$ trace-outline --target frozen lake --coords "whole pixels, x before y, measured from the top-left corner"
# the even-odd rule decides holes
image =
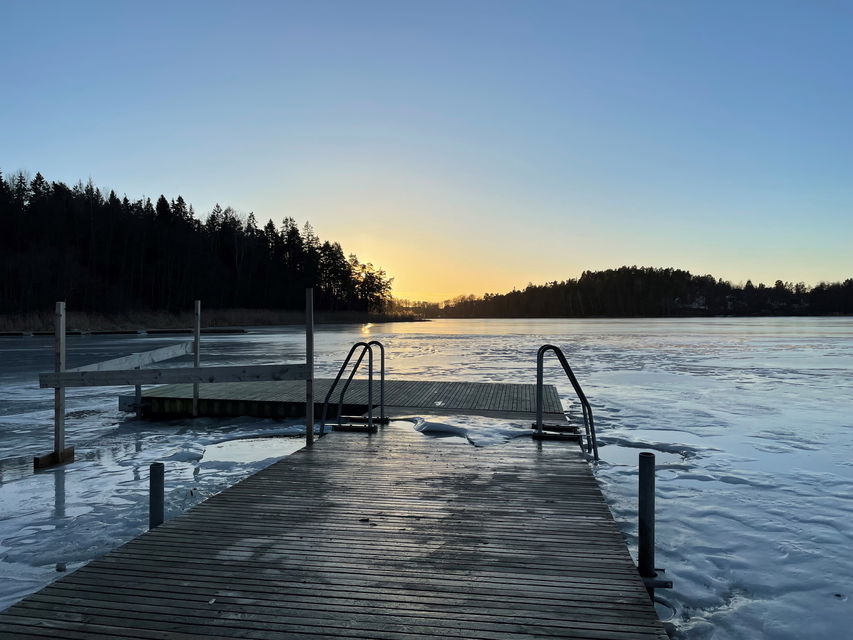
[[[640,320],[460,320],[319,327],[316,338],[318,376],[332,376],[352,342],[369,337],[385,342],[390,378],[534,383],[536,348],[547,341],[562,346],[595,410],[602,461],[595,472],[633,551],[636,529],[636,462],[641,449],[657,452],[657,566],[665,567],[676,588],[659,593],[672,606],[671,620],[685,638],[761,638],[845,637],[853,617],[853,429],[853,318],[644,319]],[[147,527],[147,464],[166,461],[168,518],[301,446],[302,424],[249,419],[140,422],[118,411],[116,396],[128,389],[73,389],[68,392],[67,442],[77,447],[78,462],[63,468],[31,475],[29,455],[48,452],[52,444],[52,391],[37,389],[37,373],[52,369],[52,338],[0,338],[0,593],[0,609],[69,570],[133,537]],[[201,343],[206,364],[277,363],[304,358],[304,337],[299,328],[258,329],[246,335],[205,336]],[[525,425],[468,417],[425,418],[424,437],[463,436],[474,446],[508,446]],[[137,336],[69,336],[69,367],[180,342],[187,337]],[[570,385],[553,361],[546,371],[546,382],[557,385],[567,409],[573,409]]]

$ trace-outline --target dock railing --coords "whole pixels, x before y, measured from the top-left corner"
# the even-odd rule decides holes
[[[592,453],[594,460],[599,460],[592,409],[577,379],[561,349],[555,345],[545,344],[538,349],[537,356],[536,401],[536,429],[539,436],[543,434],[543,414],[544,392],[543,380],[544,356],[546,352],[553,351],[557,357],[573,387],[582,407],[583,418],[586,438],[586,453]]]
[[[135,408],[139,416],[141,409],[141,385],[191,383],[193,387],[193,416],[198,415],[199,385],[212,383],[299,380],[306,380],[306,440],[309,445],[313,440],[313,297],[310,288],[306,293],[306,363],[260,365],[200,366],[201,301],[195,301],[194,340],[66,370],[66,315],[65,302],[56,302],[55,361],[54,371],[39,374],[40,388],[55,388],[54,435],[54,447],[51,453],[33,458],[36,469],[74,461],[74,447],[65,447],[65,392],[68,387],[120,386],[127,385],[135,387]],[[193,367],[143,369],[144,366],[191,354],[193,355]]]

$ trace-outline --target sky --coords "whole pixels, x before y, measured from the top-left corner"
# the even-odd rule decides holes
[[[853,277],[853,1],[591,1],[221,2],[52,2],[0,0],[0,171],[39,171],[49,180],[92,180],[130,198],[182,195],[202,218],[217,202],[264,221],[292,217],[393,275],[395,297],[434,301],[577,277],[584,271],[630,265],[675,267],[739,282],[803,281],[810,284]]]

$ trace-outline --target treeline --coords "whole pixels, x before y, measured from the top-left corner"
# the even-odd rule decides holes
[[[22,172],[5,178],[0,171],[0,313],[24,313],[51,309],[55,300],[66,300],[71,309],[112,314],[132,310],[186,310],[194,299],[202,299],[206,308],[304,309],[304,288],[315,287],[315,305],[319,310],[381,311],[390,297],[391,280],[382,270],[361,262],[355,255],[345,255],[339,243],[320,240],[307,222],[301,230],[289,216],[278,226],[271,220],[261,227],[251,213],[244,220],[233,208],[217,206],[201,221],[181,196],[169,201],[162,194],[155,203],[148,198],[133,200],[100,190],[91,183],[69,186],[61,182],[47,182],[39,172],[31,181]]]
[[[821,283],[811,288],[802,283],[794,284],[777,280],[773,286],[754,285],[750,280],[742,287],[709,275],[697,276],[680,269],[631,267],[624,267],[600,271],[585,271],[580,278],[538,285],[529,285],[523,290],[502,294],[487,294],[483,297],[462,296],[426,310],[426,316],[441,317],[652,317],[730,315],[804,315],[853,314],[853,278],[839,283]]]

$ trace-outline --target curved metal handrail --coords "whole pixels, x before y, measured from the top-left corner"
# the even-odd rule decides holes
[[[385,414],[385,396],[384,392],[385,386],[385,349],[383,344],[377,340],[372,340],[367,343],[369,345],[375,345],[379,347],[380,353],[380,423],[384,424],[387,422]]]
[[[328,391],[324,400],[323,407],[320,418],[319,436],[323,436],[325,432],[325,426],[327,415],[328,404],[334,390],[347,367],[353,354],[358,347],[367,347],[368,345],[363,342],[357,342],[352,346]],[[362,349],[362,356],[364,351]]]
[[[537,433],[541,436],[543,429],[543,407],[544,399],[543,372],[544,354],[549,350],[554,351],[573,387],[581,403],[587,443],[587,453],[593,453],[594,460],[599,460],[596,438],[592,409],[579,383],[560,348],[550,344],[545,344],[538,349],[537,356],[536,420]]]
[[[329,401],[354,354],[357,349],[362,349],[341,391],[339,398],[337,416],[337,424],[341,425],[343,401],[347,390],[366,353],[368,354],[368,428],[373,428],[373,406],[372,402],[373,394],[373,357],[372,344],[380,348],[381,359],[380,404],[381,421],[385,422],[384,386],[385,372],[385,353],[384,346],[378,341],[374,340],[369,342],[356,342],[349,351],[333,382],[330,386],[325,398],[321,415],[319,431],[320,436],[325,435],[325,426],[327,419]]]
[[[337,425],[341,426],[343,401],[347,390],[355,374],[363,359],[365,352],[368,354],[368,428],[372,429],[373,425],[372,412],[373,407],[372,401],[373,363],[373,355],[372,348],[369,343],[357,343],[356,346],[363,345],[362,350],[352,369],[342,390],[339,399],[337,417]]]

